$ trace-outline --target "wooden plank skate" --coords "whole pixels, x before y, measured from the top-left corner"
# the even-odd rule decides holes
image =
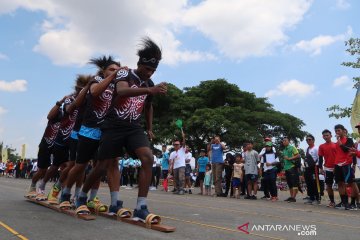
[[[122,217],[115,215],[111,215],[107,212],[99,212],[94,209],[90,209],[92,213],[93,213],[99,216],[105,217],[110,219],[127,223],[131,224],[150,229],[166,233],[173,232],[177,229],[174,227],[170,226],[159,223],[151,223],[152,218],[149,218],[148,221],[150,224],[145,223],[139,220],[137,220],[131,217]],[[155,217],[157,215],[151,214],[149,216],[151,215]]]
[[[81,215],[77,214],[76,213],[73,209],[66,209],[68,210],[60,209],[60,208],[58,204],[51,204],[47,202],[49,201],[38,201],[34,198],[31,198],[25,197],[28,201],[45,207],[49,208],[58,212],[62,213],[78,218],[86,221],[95,220],[96,218],[94,215],[86,214]]]

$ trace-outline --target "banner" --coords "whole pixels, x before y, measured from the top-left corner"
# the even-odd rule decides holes
[[[26,146],[24,143],[22,146],[21,157],[21,159],[24,160],[25,158]]]
[[[2,154],[1,152],[2,156],[2,162],[5,162],[6,163],[8,159],[8,153],[7,148],[4,148],[3,146],[2,150]]]

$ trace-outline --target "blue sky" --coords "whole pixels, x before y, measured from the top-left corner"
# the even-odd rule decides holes
[[[215,0],[195,1],[179,0],[119,1],[111,0],[101,1],[9,0],[0,0],[0,140],[20,151],[22,143],[27,145],[27,157],[37,157],[37,148],[46,124],[46,115],[55,102],[71,92],[76,73],[95,73],[95,68],[85,64],[89,58],[103,54],[112,54],[121,60],[122,64],[132,67],[136,64],[136,46],[142,36],[148,35],[162,46],[164,58],[153,78],[155,82],[171,82],[180,88],[197,85],[203,80],[223,78],[238,85],[240,89],[255,93],[259,97],[267,97],[276,110],[289,113],[301,119],[306,123],[305,130],[314,134],[318,144],[322,143],[321,131],[326,128],[332,129],[336,123],[341,123],[350,128],[350,119],[329,119],[325,109],[334,104],[350,106],[356,93],[352,86],[352,77],[360,75],[358,71],[341,66],[341,62],[354,60],[345,52],[344,41],[351,37],[360,37],[359,16],[360,2],[355,0],[271,0]]]

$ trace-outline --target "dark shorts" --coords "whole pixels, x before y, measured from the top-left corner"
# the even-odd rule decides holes
[[[347,184],[353,182],[355,177],[353,167],[352,169],[351,164],[347,164],[349,165],[341,166],[336,165],[334,170],[335,180],[336,183],[343,182]]]
[[[62,164],[68,161],[69,159],[69,146],[67,145],[63,145],[65,146],[54,144],[54,148],[53,153],[54,156],[52,165],[58,167]]]
[[[162,175],[163,179],[166,179],[168,176],[169,171],[167,170],[162,170]]]
[[[258,179],[258,175],[256,174],[246,174],[246,179],[248,183],[251,182],[257,182]]]
[[[70,157],[69,160],[71,161],[75,161],[77,157],[77,149],[78,139],[70,138],[69,141],[69,148],[70,154],[69,152]]]
[[[197,177],[199,180],[200,181],[204,181],[205,176],[205,172],[199,172]]]
[[[185,169],[185,177],[189,177],[192,175],[190,175],[192,171],[191,165],[190,164],[186,164]]]
[[[87,137],[81,136],[83,135],[78,135],[79,140],[78,141],[77,150],[77,154],[76,163],[79,164],[83,164],[87,163],[91,160],[95,160],[99,146],[99,140],[95,140]]]
[[[121,156],[123,152],[123,148],[125,148],[127,152],[133,157],[136,157],[135,150],[142,147],[150,147],[148,138],[145,133],[143,128],[139,125],[132,124],[128,124],[117,128],[108,128],[102,129],[102,137],[101,135],[98,157],[99,161],[107,159],[112,159]]]
[[[241,182],[240,178],[233,178],[232,181],[232,187],[236,187],[236,188],[240,187],[241,183]]]
[[[299,173],[297,169],[297,168],[294,167],[290,169],[285,171],[286,180],[288,185],[290,189],[293,188],[298,188],[299,184]]]
[[[334,173],[333,171],[329,171],[325,170],[325,181],[326,185],[332,186],[334,182]]]
[[[39,145],[38,158],[38,165],[37,165],[39,169],[47,169],[51,164],[51,156],[53,152],[53,147],[43,146],[44,145]]]

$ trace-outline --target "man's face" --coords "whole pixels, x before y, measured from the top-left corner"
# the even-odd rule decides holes
[[[205,156],[205,152],[201,151],[200,154],[201,157],[204,157]]]
[[[112,73],[116,71],[121,67],[117,66],[119,65],[113,64],[109,66],[104,70],[104,76],[105,78],[112,74]]]
[[[330,142],[332,137],[333,136],[329,133],[325,133],[321,136],[323,136],[323,138],[326,142]]]
[[[141,79],[145,81],[151,78],[151,77],[154,73],[156,70],[156,69],[146,65],[139,64],[137,69],[137,73]]]
[[[284,146],[288,146],[289,144],[289,140],[286,138],[284,138],[282,142]]]
[[[180,148],[180,142],[178,141],[174,142],[173,145],[175,150],[179,150]]]
[[[215,137],[214,140],[215,143],[218,144],[220,143],[220,137]]]
[[[339,128],[334,130],[336,131],[335,132],[338,137],[342,137],[345,136],[345,131]]]
[[[165,152],[166,152],[166,146],[162,146],[162,151]]]
[[[311,137],[306,137],[306,141],[308,145],[313,145],[314,141]]]

